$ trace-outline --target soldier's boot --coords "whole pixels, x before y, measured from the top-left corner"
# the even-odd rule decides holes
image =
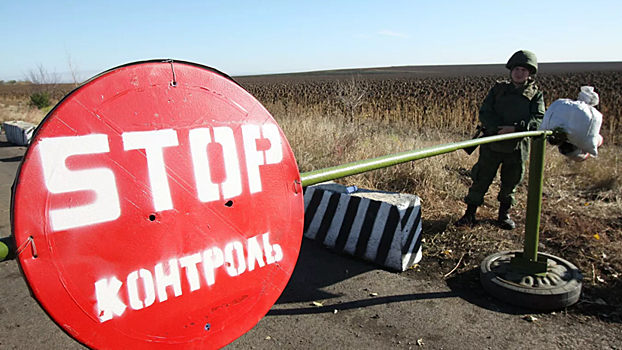
[[[465,214],[455,223],[455,226],[467,226],[472,227],[476,225],[477,221],[475,216],[478,206],[472,204],[468,204],[467,207]]]
[[[514,229],[516,226],[514,221],[510,218],[509,211],[511,207],[511,203],[506,202],[502,202],[501,201],[499,210],[498,223],[499,227],[503,229],[510,230]]]

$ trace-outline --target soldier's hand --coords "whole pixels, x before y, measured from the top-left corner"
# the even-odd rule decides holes
[[[510,133],[514,133],[516,130],[514,126],[500,126],[499,129],[498,135],[506,134]]]

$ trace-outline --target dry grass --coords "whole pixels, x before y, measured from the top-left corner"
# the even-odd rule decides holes
[[[49,109],[44,110],[40,110],[36,108],[29,106],[26,101],[14,101],[0,100],[0,124],[6,121],[19,120],[26,121],[35,124],[39,124],[46,114]]]

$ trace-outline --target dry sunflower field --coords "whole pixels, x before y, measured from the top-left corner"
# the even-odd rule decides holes
[[[271,112],[287,136],[302,172],[393,153],[468,139],[475,129],[478,109],[489,88],[498,80],[507,78],[503,67],[489,66],[402,67],[246,77],[235,78]],[[599,156],[580,163],[570,161],[560,154],[555,146],[547,145],[539,249],[566,259],[577,265],[584,274],[584,288],[581,302],[567,312],[590,315],[611,322],[622,322],[622,170],[620,166],[622,107],[622,63],[593,64],[542,64],[537,80],[547,106],[558,98],[575,98],[582,85],[593,85],[600,96],[599,110],[604,114],[602,131],[606,143],[599,150]],[[451,278],[450,270],[465,281],[477,280],[477,266],[487,255],[504,250],[522,249],[528,175],[519,188],[517,197],[519,204],[512,210],[518,227],[511,232],[496,228],[498,177],[477,214],[482,223],[474,228],[455,228],[452,223],[462,215],[465,206],[462,202],[470,184],[470,170],[477,159],[477,152],[471,155],[459,151],[338,180],[364,188],[417,194],[422,199],[424,247],[424,259],[415,270],[425,278]],[[37,123],[46,113],[29,106],[28,97],[33,89],[27,84],[0,85],[0,121],[21,119]],[[74,87],[68,84],[50,87],[50,94],[57,102]]]

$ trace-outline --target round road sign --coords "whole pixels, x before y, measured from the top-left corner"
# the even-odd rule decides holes
[[[220,348],[252,328],[267,312],[284,289],[295,266],[300,247],[303,224],[303,198],[298,169],[289,144],[273,118],[259,102],[227,76],[215,70],[187,62],[149,61],[121,66],[97,76],[67,96],[48,115],[38,129],[18,171],[12,202],[13,234],[22,249],[18,260],[34,297],[57,324],[82,344],[100,349]]]

